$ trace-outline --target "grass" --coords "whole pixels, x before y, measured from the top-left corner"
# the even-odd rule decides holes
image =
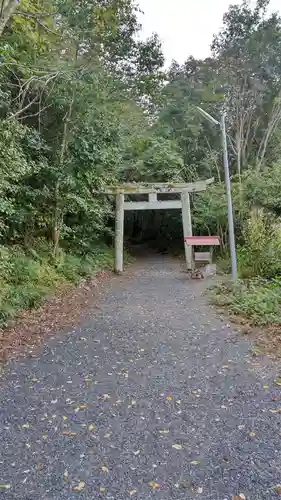
[[[95,274],[99,271],[112,268],[114,260],[113,250],[105,246],[101,246],[94,248],[91,254],[82,256],[70,254],[60,250],[58,257],[55,260],[52,256],[51,249],[45,244],[40,244],[37,248],[33,248],[28,251],[24,251],[19,247],[0,247],[0,326],[3,327],[22,310],[32,308],[38,306],[46,296],[52,294],[58,289],[65,286],[70,283],[78,284],[81,278],[89,277]]]
[[[270,280],[266,280],[259,278],[253,278],[246,280],[240,280],[235,287],[231,282],[227,281],[221,282],[215,285],[210,291],[210,296],[212,303],[218,306],[226,308],[229,313],[234,316],[246,318],[251,326],[262,326],[281,325],[281,279],[277,278]]]

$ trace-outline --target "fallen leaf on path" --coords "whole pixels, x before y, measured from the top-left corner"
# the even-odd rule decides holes
[[[195,461],[191,461],[190,464],[193,465],[199,465],[200,463],[200,461],[199,461],[193,460]]]
[[[76,413],[80,411],[81,410],[87,409],[89,407],[85,404],[80,404],[82,405],[77,406],[74,410]]]
[[[153,490],[155,489],[159,489],[161,487],[160,484],[156,483],[158,482],[151,481],[150,483],[149,481],[149,485]]]
[[[177,450],[179,450],[183,449],[183,446],[180,444],[173,444],[172,447],[173,448]]]
[[[137,490],[133,489],[135,490],[130,490],[129,493],[130,496],[132,496],[137,493]]]
[[[273,488],[275,492],[279,495],[281,495],[281,484],[278,484],[273,487]]]
[[[85,482],[81,481],[80,481],[77,486],[75,486],[72,488],[74,492],[80,492],[84,490],[85,486]]]
[[[61,435],[71,437],[76,436],[76,432],[68,431],[63,431],[61,434]]]
[[[25,350],[28,355],[32,358],[37,357],[37,347],[45,338],[56,338],[56,334],[51,334],[51,332],[57,332],[67,327],[72,329],[74,324],[78,323],[84,313],[88,314],[92,306],[98,306],[106,290],[103,285],[108,281],[113,280],[113,273],[109,272],[96,274],[88,280],[82,280],[81,284],[77,287],[70,285],[59,287],[56,293],[42,303],[38,309],[26,310],[19,314],[18,318],[5,330],[5,340],[0,338],[1,347],[0,352],[0,358],[4,360],[13,356],[17,352]],[[31,373],[31,377],[27,377],[29,384],[31,379],[37,376]],[[32,352],[35,347],[36,353]]]

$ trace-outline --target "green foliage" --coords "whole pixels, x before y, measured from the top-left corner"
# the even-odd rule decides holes
[[[268,166],[258,173],[251,171],[248,172],[243,183],[244,186],[245,200],[249,206],[254,205],[263,208],[267,211],[271,212],[277,216],[281,216],[281,163],[273,163],[272,165]]]
[[[71,0],[21,0],[13,11],[0,40],[1,63],[0,68],[0,140],[1,144],[0,163],[1,182],[0,228],[3,244],[34,245],[38,236],[52,239],[55,253],[59,244],[65,248],[88,252],[99,238],[110,233],[112,201],[96,193],[108,184],[121,180],[132,165],[132,146],[149,131],[149,120],[144,108],[152,106],[157,84],[161,87],[162,76],[160,71],[163,61],[160,44],[156,36],[146,41],[135,41],[138,27],[135,4],[130,0],[102,2],[75,2]]]
[[[130,180],[139,181],[153,182],[157,181],[162,182],[167,182],[169,181],[178,182],[182,181],[183,160],[176,142],[165,138],[161,137],[153,137],[143,141],[141,152],[139,148],[139,159],[133,166],[130,172]]]
[[[0,326],[4,326],[9,320],[22,310],[38,306],[45,296],[55,292],[60,287],[67,285],[68,282],[77,283],[83,277],[87,277],[93,275],[100,270],[113,267],[113,254],[112,250],[104,246],[100,246],[93,249],[92,253],[84,256],[80,256],[72,254],[67,254],[61,251],[59,256],[54,260],[50,251],[52,249],[42,242],[39,247],[31,252],[24,252],[20,247],[16,248],[0,247],[0,281],[1,285],[0,302]]]
[[[246,317],[250,324],[254,325],[263,326],[274,324],[281,324],[280,310],[281,304],[281,237],[280,224],[274,219],[273,215],[267,213],[261,209],[254,209],[245,223],[243,232],[244,240],[243,244],[237,248],[237,261],[240,280],[237,284],[229,283],[218,284],[211,293],[212,300],[216,305],[225,306],[230,313],[242,317]],[[229,272],[229,259],[219,261],[219,265],[223,264],[227,266]]]
[[[262,277],[268,279],[274,278],[277,275],[281,274],[281,237],[280,226],[274,223],[272,215],[265,214],[263,210],[253,210],[250,217],[247,221],[244,230],[244,245],[238,249],[238,267],[241,277]]]
[[[280,309],[281,305],[281,282],[279,278],[270,281],[266,281],[261,279],[252,279],[248,281],[239,282],[234,289],[233,283],[221,283],[212,289],[210,295],[212,302],[218,306],[222,306],[227,307],[227,311],[232,314],[241,318],[246,317],[251,325],[260,326],[265,326],[274,324],[281,325]]]

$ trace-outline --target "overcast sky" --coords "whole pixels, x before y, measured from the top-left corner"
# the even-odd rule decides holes
[[[154,32],[158,33],[162,41],[167,64],[169,64],[173,58],[181,63],[185,61],[189,55],[199,58],[207,57],[210,52],[209,48],[211,43],[213,34],[217,32],[222,24],[223,13],[227,11],[229,4],[240,3],[240,1],[218,0],[138,0],[138,3],[144,14],[140,16],[140,21],[143,26],[142,36],[145,37],[149,36]],[[281,10],[281,0],[271,0],[271,10]]]

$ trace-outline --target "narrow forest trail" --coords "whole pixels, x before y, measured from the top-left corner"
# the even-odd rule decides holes
[[[37,357],[9,362],[0,382],[1,419],[0,497],[9,500],[68,500],[76,498],[91,500],[97,498],[115,500],[131,498],[164,500],[175,499],[230,500],[241,492],[247,500],[258,500],[280,498],[274,488],[281,480],[281,415],[270,411],[280,409],[281,388],[273,384],[278,372],[278,364],[252,358],[250,341],[236,333],[209,308],[201,292],[204,283],[187,281],[177,262],[161,257],[152,257],[143,269],[138,263],[132,269],[133,275],[120,280],[109,290],[100,310],[74,331],[47,343]]]

